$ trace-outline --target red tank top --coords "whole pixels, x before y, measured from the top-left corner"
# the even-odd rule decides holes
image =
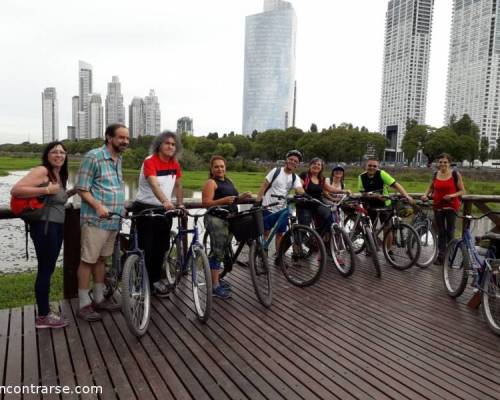
[[[457,211],[460,209],[460,201],[458,197],[455,197],[449,200],[444,200],[443,198],[445,195],[457,193],[458,189],[455,185],[455,181],[452,175],[449,179],[445,180],[433,179],[433,209],[452,208]]]

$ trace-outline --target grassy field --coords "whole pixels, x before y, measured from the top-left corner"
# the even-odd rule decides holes
[[[35,304],[34,285],[36,274],[35,272],[28,272],[26,273],[0,274],[0,309],[16,307],[31,304]],[[52,277],[50,300],[54,302],[63,298],[63,269],[57,267]]]
[[[40,160],[35,158],[29,158],[7,157],[0,157],[0,176],[4,176],[8,175],[8,171],[17,170],[29,169],[40,164]]]

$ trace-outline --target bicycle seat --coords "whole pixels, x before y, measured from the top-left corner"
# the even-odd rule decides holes
[[[500,234],[492,232],[489,232],[482,236],[478,236],[477,239],[480,240],[486,239],[495,240],[500,240]]]
[[[386,207],[382,207],[384,208],[369,208],[372,210],[378,213],[384,212],[391,211],[391,209]]]

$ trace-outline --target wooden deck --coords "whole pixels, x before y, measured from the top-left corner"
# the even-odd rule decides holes
[[[152,320],[148,334],[139,341],[131,336],[120,313],[106,314],[102,322],[88,324],[75,318],[76,304],[64,301],[59,306],[72,323],[66,330],[34,330],[34,306],[0,311],[0,385],[99,385],[103,387],[102,399],[287,399],[465,399],[500,399],[500,339],[490,333],[479,313],[466,307],[467,295],[460,303],[446,297],[436,266],[426,270],[412,269],[403,273],[385,266],[381,280],[376,279],[368,264],[360,266],[352,277],[345,279],[329,268],[315,286],[305,289],[290,286],[278,271],[275,275],[274,303],[267,311],[256,301],[247,269],[236,266],[229,280],[233,286],[233,298],[229,301],[215,300],[212,317],[207,325],[199,324],[192,313],[188,287],[181,288],[176,295],[163,301],[154,300]],[[63,399],[79,398],[75,395],[61,395]],[[5,399],[21,399],[6,394]],[[23,395],[26,400],[40,397]],[[97,396],[81,396],[89,400]],[[43,398],[55,399],[57,395]]]

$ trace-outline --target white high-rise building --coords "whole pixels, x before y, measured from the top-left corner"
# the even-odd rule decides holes
[[[103,111],[102,100],[100,94],[92,94],[90,98],[89,107],[89,138],[103,138]]]
[[[499,112],[500,68],[500,5],[498,0],[454,0],[450,45],[445,118],[446,125],[454,114],[458,121],[464,114],[468,114],[479,127],[481,137],[488,137],[490,148],[494,147],[499,136],[500,123]]]
[[[123,103],[123,96],[121,92],[121,84],[119,80],[118,76],[112,76],[112,82],[108,82],[108,88],[105,107],[106,109],[106,126],[115,123],[125,123],[125,111]]]
[[[58,103],[57,98],[56,89],[52,87],[49,87],[44,89],[42,93],[42,123],[43,143],[48,143],[59,139],[58,114]]]
[[[295,12],[290,2],[281,0],[264,0],[264,12],[246,17],[244,77],[243,110],[243,118],[242,129],[244,134],[251,135],[254,130],[261,132],[270,129],[285,129],[293,124],[293,106],[296,60],[296,40],[297,20]]]
[[[386,152],[386,161],[404,161],[404,155],[401,150],[402,141],[406,130],[406,125],[409,120],[416,120],[420,125],[425,123],[430,48],[434,0],[389,0],[386,16],[384,61],[380,119],[380,133],[386,136],[389,142],[389,146]]]
[[[72,126],[75,126],[73,127],[78,128],[78,122],[79,102],[79,96],[73,96],[72,99]]]
[[[144,135],[145,114],[144,113],[144,100],[139,97],[134,97],[129,107],[129,131],[132,138],[137,138]]]
[[[156,95],[153,89],[151,89],[148,96],[144,97],[144,135],[156,135],[160,133],[161,129],[161,119],[160,106]]]
[[[179,136],[180,135],[185,132],[189,134],[189,135],[193,135],[194,134],[193,125],[193,119],[188,117],[183,117],[177,120],[177,128],[176,132]]]
[[[78,138],[83,139],[90,138],[89,125],[89,109],[90,96],[92,92],[92,66],[84,61],[79,61],[79,107],[78,130]],[[80,115],[83,111],[84,115]]]

